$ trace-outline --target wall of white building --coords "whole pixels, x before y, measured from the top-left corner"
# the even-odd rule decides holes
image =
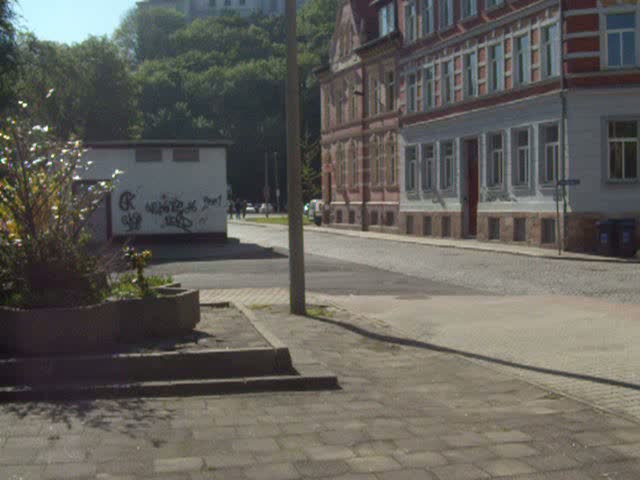
[[[136,162],[136,149],[130,148],[109,149],[97,148],[88,151],[87,158],[92,164],[88,172],[81,174],[84,180],[108,180],[116,169],[124,172],[118,179],[114,190],[111,195],[111,223],[113,236],[146,235],[227,233],[226,217],[227,189],[226,148],[201,148],[199,162],[174,162],[172,148],[163,148],[161,162]]]
[[[417,124],[401,129],[399,140],[400,158],[401,199],[400,208],[401,212],[424,211],[430,212],[445,211],[461,211],[467,190],[466,180],[467,176],[464,143],[465,139],[477,138],[479,147],[480,201],[478,212],[540,212],[555,211],[554,189],[546,187],[540,183],[539,161],[541,149],[541,127],[548,124],[559,123],[561,116],[561,104],[559,95],[554,93],[470,112],[422,124]],[[419,168],[417,192],[406,192],[405,146],[434,143],[436,147],[436,185],[440,185],[440,152],[442,142],[454,140],[456,158],[455,165],[454,188],[446,192],[423,192],[421,188],[422,167]],[[530,165],[529,186],[514,186],[512,168],[515,150],[513,139],[516,130],[526,128],[530,131]],[[488,135],[502,132],[505,162],[502,188],[489,187],[487,180]]]
[[[608,181],[608,121],[613,120],[635,120],[640,122],[640,89],[618,88],[620,89],[599,89],[570,92],[568,99],[569,177],[581,180],[580,186],[569,188],[570,205],[573,212],[615,214],[631,213],[640,211],[640,184],[638,181],[624,182]]]

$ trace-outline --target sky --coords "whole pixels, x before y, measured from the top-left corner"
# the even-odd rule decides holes
[[[16,12],[20,18],[19,22],[24,29],[34,32],[39,39],[70,43],[74,43],[82,41],[91,35],[111,35],[118,25],[124,14],[132,7],[136,5],[137,0],[17,0]]]

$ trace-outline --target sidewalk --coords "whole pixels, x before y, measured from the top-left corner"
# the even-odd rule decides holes
[[[520,245],[507,244],[496,242],[482,242],[471,239],[460,239],[424,237],[387,233],[312,226],[305,226],[305,230],[309,231],[367,239],[381,240],[424,245],[428,246],[499,253],[556,260],[565,260],[612,263],[640,263],[639,259],[627,259],[570,252],[563,252],[560,256],[557,250]],[[254,222],[244,222],[233,221],[229,223],[245,223],[266,228],[274,228],[285,229],[286,227],[280,225],[262,224]]]
[[[0,405],[0,479],[45,480],[235,480],[337,479],[344,480],[466,480],[491,479],[528,480],[627,480],[640,478],[640,425],[549,392],[507,375],[475,364],[456,356],[435,351],[426,344],[406,340],[386,324],[342,311],[314,311],[316,318],[290,316],[285,307],[268,307],[255,311],[264,324],[291,348],[293,358],[311,355],[338,374],[343,390],[336,392],[285,393],[194,398]]]

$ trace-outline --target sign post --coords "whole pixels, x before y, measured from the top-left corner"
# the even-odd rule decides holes
[[[560,240],[560,189],[562,186],[562,192],[564,208],[564,216],[563,241],[566,241],[566,237],[568,232],[567,226],[568,218],[566,195],[566,187],[575,186],[580,185],[581,181],[578,179],[562,179],[557,182],[555,190],[556,204],[556,228],[557,234],[559,255],[562,255],[562,242]]]

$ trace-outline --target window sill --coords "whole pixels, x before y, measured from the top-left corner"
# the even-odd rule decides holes
[[[606,183],[610,185],[635,185],[639,183],[640,183],[639,179],[637,178],[635,179],[607,179]]]

